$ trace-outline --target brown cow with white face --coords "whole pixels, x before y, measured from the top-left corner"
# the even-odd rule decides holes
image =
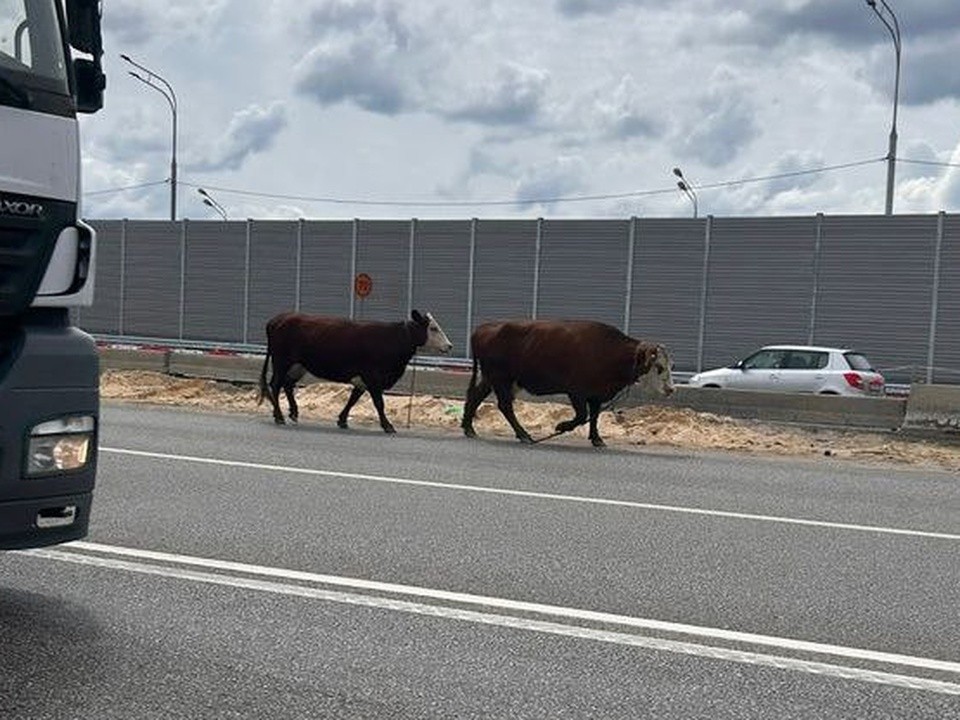
[[[346,429],[349,412],[365,391],[369,392],[378,414],[381,426],[388,434],[396,431],[384,413],[383,391],[390,388],[399,380],[413,355],[420,347],[448,354],[453,346],[442,329],[430,313],[422,314],[414,309],[410,320],[403,322],[354,321],[342,318],[283,313],[272,318],[266,326],[267,350],[260,376],[260,392],[258,404],[266,397],[272,402],[275,422],[284,425],[284,419],[279,403],[279,390],[283,389],[288,400],[290,420],[297,422],[298,408],[294,396],[295,384],[308,372],[318,378],[354,385],[353,390],[338,418],[338,426]],[[266,378],[267,368],[272,361],[272,376],[268,386]]]
[[[558,423],[556,432],[567,432],[589,421],[589,436],[594,447],[605,444],[597,431],[597,419],[602,408],[627,386],[637,383],[643,391],[664,397],[673,392],[670,358],[664,346],[633,339],[612,326],[593,321],[560,321],[538,320],[493,322],[477,327],[471,337],[473,365],[461,426],[467,437],[475,437],[473,419],[480,403],[493,391],[496,395],[499,408],[521,442],[529,443],[533,440],[516,418],[513,407],[515,388],[519,387],[534,395],[567,394],[576,413],[574,418]]]

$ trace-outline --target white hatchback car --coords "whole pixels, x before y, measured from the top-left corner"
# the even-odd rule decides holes
[[[885,379],[862,354],[849,349],[794,345],[771,345],[764,347],[731,366],[702,372],[692,376],[687,383],[693,387],[812,393],[824,395],[862,396],[883,396],[885,389]]]

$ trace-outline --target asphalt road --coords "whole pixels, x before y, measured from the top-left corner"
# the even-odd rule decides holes
[[[960,478],[946,473],[905,471],[836,462],[661,451],[597,451],[578,440],[528,447],[506,440],[477,440],[405,429],[392,438],[372,429],[337,431],[332,422],[280,428],[260,418],[112,405],[103,410],[99,480],[90,535],[84,543],[0,556],[0,718],[97,718],[960,718]]]

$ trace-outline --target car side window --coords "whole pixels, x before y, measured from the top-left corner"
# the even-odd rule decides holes
[[[784,358],[785,352],[780,350],[762,350],[747,358],[743,363],[743,368],[748,370],[753,369],[775,369],[781,367],[781,362]]]
[[[795,350],[790,352],[785,360],[783,367],[786,369],[808,370],[820,369],[827,366],[827,354],[822,352],[812,351]]]

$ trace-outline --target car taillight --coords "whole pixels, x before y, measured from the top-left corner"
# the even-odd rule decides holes
[[[863,389],[863,380],[862,376],[857,373],[853,372],[846,372],[843,376],[847,383],[852,387],[858,389]]]

